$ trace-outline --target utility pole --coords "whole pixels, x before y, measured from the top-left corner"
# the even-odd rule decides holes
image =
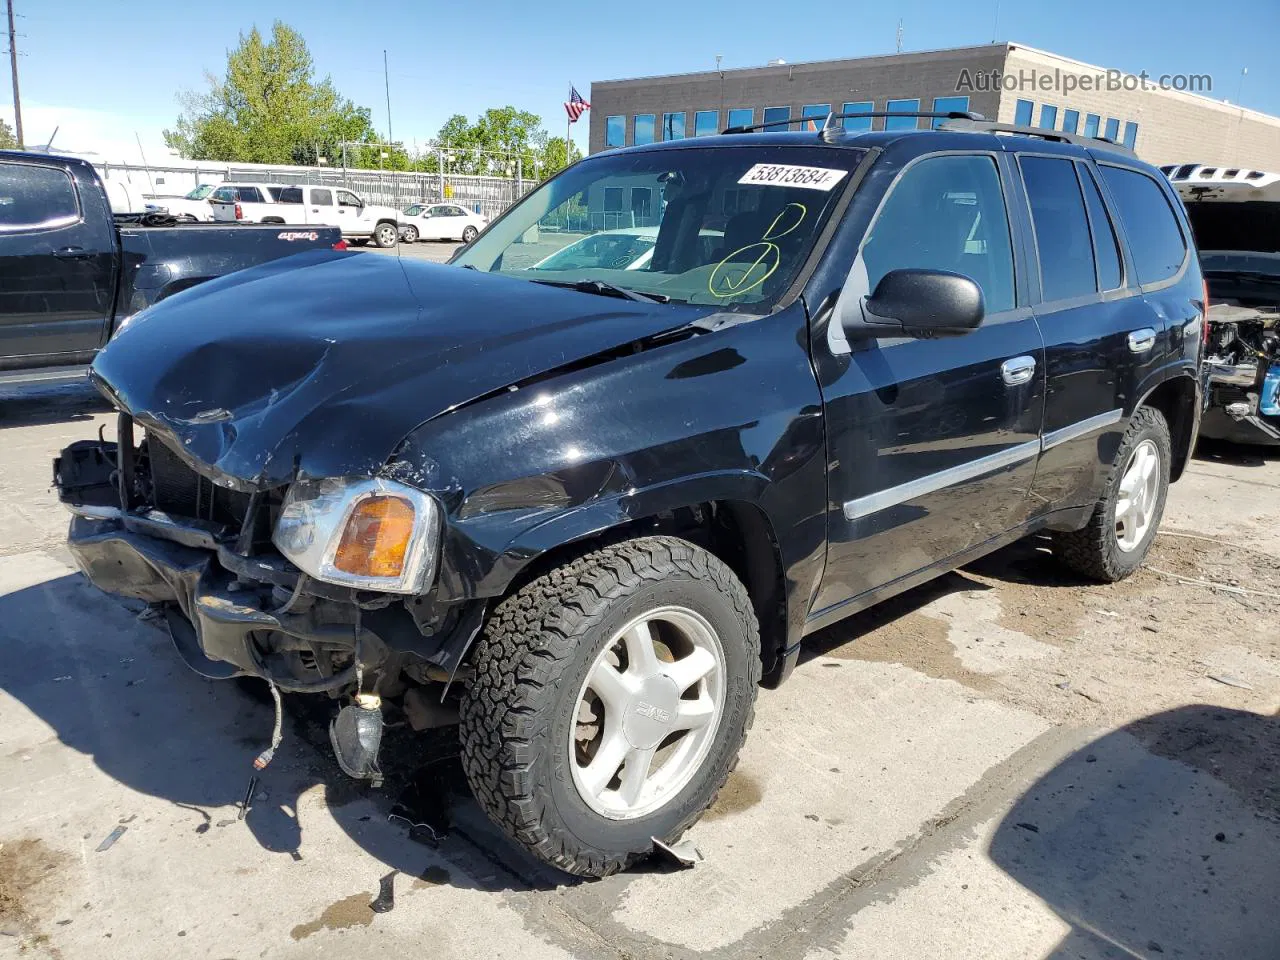
[[[900,18],[898,22],[896,34],[896,52],[901,55],[902,52],[903,30],[903,22]]]
[[[25,149],[19,87],[18,60],[18,53],[16,47],[16,35],[14,19],[13,0],[7,0],[8,27],[15,120],[15,135],[19,149]]]
[[[387,56],[387,52],[384,48],[384,82],[386,94],[386,101],[388,117],[388,144],[393,144],[391,110],[391,104],[389,90],[389,77]]]

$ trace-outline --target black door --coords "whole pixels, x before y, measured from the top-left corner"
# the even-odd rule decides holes
[[[1036,465],[1044,397],[1042,344],[1035,320],[1016,295],[1016,261],[1006,201],[1012,175],[1006,159],[990,154],[948,154],[922,157],[904,169],[888,193],[863,242],[841,299],[865,296],[890,269],[915,267],[955,271],[976,280],[983,290],[987,313],[981,328],[964,336],[936,340],[890,339],[846,341],[834,320],[812,347],[825,402],[828,437],[828,564],[809,621],[813,630],[878,597],[910,584],[918,573],[1023,523],[1033,513],[1029,492]]]
[[[104,341],[113,307],[115,265],[114,234],[97,203],[90,203],[88,217],[72,177],[61,167],[35,162],[0,160],[0,367],[85,362]]]
[[[1044,450],[1034,489],[1048,509],[1083,505],[1096,497],[1099,475],[1108,469],[1125,425],[1124,419],[1142,394],[1159,381],[1167,323],[1144,298],[1131,264],[1127,262],[1091,165],[1066,156],[1022,155],[1018,160],[1026,190],[1039,262],[1040,301],[1035,309],[1045,341],[1048,384],[1044,428]]]

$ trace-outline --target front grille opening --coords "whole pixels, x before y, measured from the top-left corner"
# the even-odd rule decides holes
[[[177,518],[203,521],[225,527],[229,539],[234,538],[236,552],[249,555],[268,545],[287,489],[283,487],[261,492],[256,507],[252,507],[254,494],[232,490],[214,483],[190,467],[167,442],[153,434],[148,434],[138,448],[136,469],[139,481],[135,488],[140,491],[144,504]],[[245,520],[252,510],[254,520],[251,530],[245,530]]]
[[[144,443],[144,466],[150,479],[151,505],[164,512],[177,516],[237,527],[242,524],[249,507],[250,494],[233,491],[215,484],[195,471],[182,460],[173,449],[150,433]]]

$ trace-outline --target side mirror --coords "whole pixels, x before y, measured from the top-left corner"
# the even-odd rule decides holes
[[[840,320],[847,337],[905,336],[925,339],[929,338],[964,335],[978,328],[983,321],[985,310],[983,294],[978,284],[967,276],[949,271],[913,268],[892,270],[880,280],[871,296],[849,305]]]

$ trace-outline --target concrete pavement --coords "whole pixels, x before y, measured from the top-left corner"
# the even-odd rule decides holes
[[[738,768],[714,809],[689,835],[707,859],[691,871],[672,873],[653,865],[597,883],[578,883],[534,865],[495,834],[466,795],[446,755],[422,774],[420,745],[400,741],[381,792],[349,784],[331,760],[321,717],[304,707],[291,712],[283,748],[261,779],[248,817],[236,819],[256,755],[270,734],[270,710],[235,684],[206,682],[182,667],[162,632],[79,578],[60,544],[66,519],[48,488],[48,459],[68,441],[92,435],[111,419],[84,390],[0,400],[0,957],[354,957],[668,958],[1280,957],[1280,802],[1276,780],[1280,693],[1280,593],[1280,460],[1240,451],[1210,452],[1173,491],[1167,526],[1229,544],[1162,537],[1152,563],[1170,573],[1257,592],[1206,589],[1147,572],[1117,587],[1086,586],[1059,575],[1035,542],[1022,544],[817,637],[789,684],[760,696],[757,720]],[[438,844],[387,815],[410,782],[449,809],[450,831]],[[95,849],[119,826],[126,829],[106,850]]]

